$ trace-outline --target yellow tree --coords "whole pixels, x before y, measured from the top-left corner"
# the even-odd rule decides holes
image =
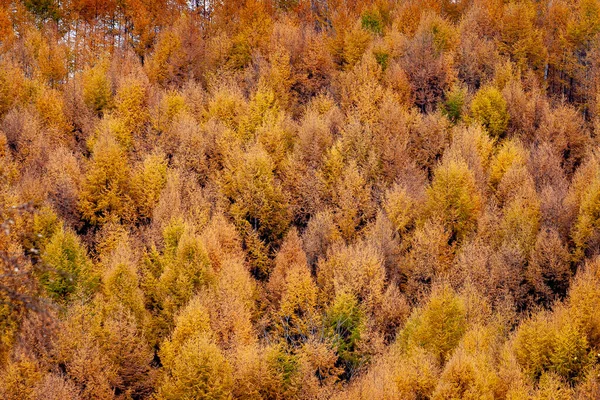
[[[425,205],[425,216],[438,220],[451,232],[451,240],[462,240],[475,230],[481,206],[481,200],[473,173],[462,159],[446,159],[435,169],[433,181],[427,190],[427,201]]]
[[[509,116],[507,110],[506,102],[500,92],[495,88],[490,86],[482,88],[478,91],[471,104],[471,114],[473,119],[481,124],[489,133],[493,137],[498,138],[504,134],[508,126]]]
[[[275,304],[278,309],[275,314],[276,319],[275,323],[281,331],[281,335],[291,344],[306,341],[317,322],[316,306],[317,302],[317,288],[310,273],[302,247],[302,243],[294,228],[287,235],[276,257],[275,266],[267,286]]]
[[[397,345],[406,350],[419,346],[435,355],[439,362],[443,363],[449,359],[452,351],[459,343],[467,329],[466,308],[462,298],[456,295],[451,288],[444,286],[435,290],[423,308],[414,311],[397,339]]]
[[[132,177],[132,196],[137,206],[137,215],[140,220],[150,220],[152,217],[153,209],[157,204],[162,191],[166,185],[167,175],[167,162],[164,156],[158,153],[154,153],[147,156]]]
[[[93,225],[101,225],[113,219],[125,221],[130,221],[134,219],[133,210],[133,204],[130,192],[131,180],[131,174],[127,158],[125,153],[116,141],[108,135],[102,135],[94,145],[92,157],[79,195],[79,209],[84,219]]]
[[[220,183],[222,193],[230,203],[229,212],[240,225],[244,220],[259,234],[262,239],[266,239],[270,242],[280,240],[288,227],[290,218],[285,197],[280,185],[276,180],[274,172],[275,167],[271,158],[261,146],[255,146],[243,155],[241,159],[237,160],[232,155],[227,163]]]

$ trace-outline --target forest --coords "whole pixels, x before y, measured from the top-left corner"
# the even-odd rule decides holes
[[[375,399],[425,400],[430,399],[600,399],[600,0],[0,0],[0,399],[12,400]]]

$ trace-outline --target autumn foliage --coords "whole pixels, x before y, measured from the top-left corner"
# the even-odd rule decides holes
[[[600,69],[600,1],[392,0],[156,0],[0,0],[0,399],[600,399]]]

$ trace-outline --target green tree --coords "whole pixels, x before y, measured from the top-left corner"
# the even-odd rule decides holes
[[[351,376],[356,368],[360,366],[362,359],[358,346],[364,329],[365,318],[364,314],[359,305],[355,296],[350,293],[342,292],[337,295],[326,313],[325,323],[326,333],[331,339],[336,350],[338,356],[344,365],[346,372]]]
[[[466,90],[460,86],[454,85],[451,89],[446,95],[446,99],[442,105],[441,108],[442,113],[453,123],[457,123],[462,117],[464,110],[465,104]]]
[[[86,251],[76,234],[61,228],[54,233],[46,246],[42,255],[42,261],[48,266],[43,271],[40,277],[41,282],[48,292],[51,297],[62,304],[66,304],[71,301],[78,291],[82,294],[91,289],[93,284],[93,272],[91,266],[91,262],[87,256]]]

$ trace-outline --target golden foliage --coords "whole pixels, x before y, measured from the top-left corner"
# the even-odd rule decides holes
[[[113,103],[111,83],[107,75],[107,64],[102,62],[86,70],[83,75],[83,97],[86,105],[99,115],[100,115],[106,110],[110,110]]]
[[[449,359],[451,352],[458,344],[467,328],[466,312],[463,300],[459,297],[449,288],[445,286],[436,290],[422,309],[414,311],[399,336],[398,343],[402,348],[409,349],[415,347],[421,347],[434,355],[440,363]]]
[[[108,135],[102,135],[94,146],[92,158],[80,192],[79,207],[83,217],[93,225],[100,225],[114,219],[126,221],[132,221],[133,204],[130,194],[130,170],[125,153],[116,141]]]
[[[493,137],[499,137],[503,135],[508,126],[509,116],[506,109],[506,103],[500,91],[493,87],[484,87],[477,92],[471,104],[471,110],[472,118],[483,126],[489,133]]]
[[[481,206],[481,202],[473,173],[465,162],[460,160],[446,160],[436,168],[434,178],[427,192],[427,202],[425,206],[425,216],[440,221],[457,240],[462,240],[475,230]]]
[[[182,345],[179,355],[173,360],[173,364],[166,369],[164,379],[158,390],[157,398],[162,399],[201,398],[226,399],[231,397],[232,384],[233,380],[231,368],[217,346],[209,339],[201,335],[195,335],[190,338]]]
[[[600,160],[596,150],[600,128],[600,8],[598,0],[529,1],[248,0],[0,1],[0,398],[57,399],[513,399],[600,399],[600,259]]]

